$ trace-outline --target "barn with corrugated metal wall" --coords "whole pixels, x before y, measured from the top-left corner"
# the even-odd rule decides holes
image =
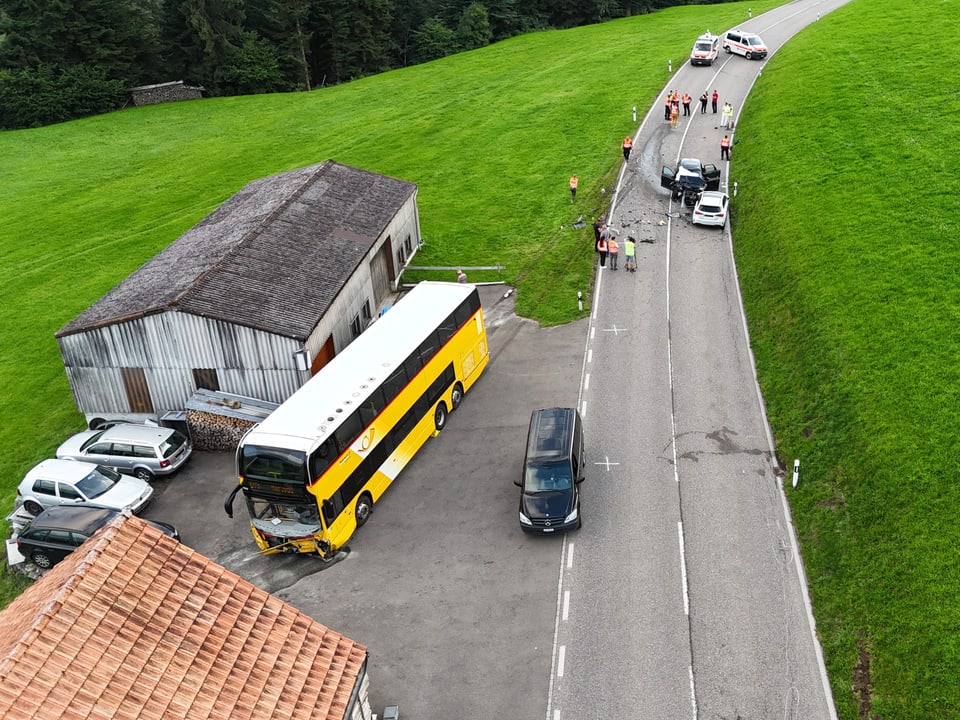
[[[58,332],[57,339],[77,406],[88,417],[143,419],[182,409],[193,392],[201,387],[280,403],[367,327],[396,289],[401,271],[420,247],[420,232],[414,184],[329,161],[250,183]]]

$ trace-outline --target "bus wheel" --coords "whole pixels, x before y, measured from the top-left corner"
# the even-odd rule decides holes
[[[463,387],[458,381],[454,387],[451,396],[451,409],[456,410],[460,405],[464,397],[464,392]]]
[[[373,506],[372,499],[369,494],[363,493],[357,501],[355,512],[357,526],[360,527],[366,523],[373,511]]]
[[[440,402],[435,411],[435,426],[438,433],[445,426],[447,418],[447,408],[444,402]]]

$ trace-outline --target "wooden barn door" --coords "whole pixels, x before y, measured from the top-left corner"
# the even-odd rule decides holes
[[[311,365],[311,375],[314,375],[331,360],[335,356],[335,352],[333,336],[331,335],[320,349],[317,355],[314,359]]]
[[[392,244],[389,236],[385,243],[378,251],[371,261],[370,268],[374,301],[377,306],[390,294],[390,281],[388,265],[389,254],[391,251]]]
[[[154,410],[143,368],[120,368],[121,375],[131,412],[153,414]]]

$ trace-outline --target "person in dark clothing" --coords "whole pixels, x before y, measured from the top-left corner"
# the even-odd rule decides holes
[[[708,100],[708,95],[706,91],[701,95],[700,100],[701,110],[701,114],[705,114],[707,106]]]

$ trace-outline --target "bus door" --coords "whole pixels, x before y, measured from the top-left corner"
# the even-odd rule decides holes
[[[348,541],[356,526],[355,520],[349,512],[344,512],[345,508],[341,489],[337,489],[331,496],[321,502],[324,524],[327,530],[327,539],[335,549],[339,549]]]

